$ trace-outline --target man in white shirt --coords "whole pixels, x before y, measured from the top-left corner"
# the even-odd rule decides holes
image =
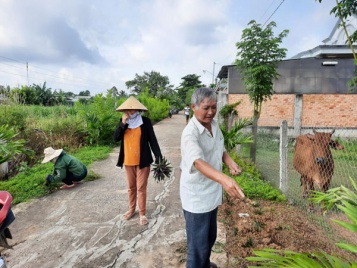
[[[216,240],[217,232],[217,214],[218,206],[222,203],[223,193],[223,189],[233,198],[245,198],[244,193],[236,181],[222,172],[222,161],[228,166],[231,175],[238,175],[242,172],[239,167],[229,155],[226,151],[224,145],[224,139],[217,123],[214,119],[217,111],[217,97],[215,92],[209,88],[199,88],[192,94],[191,101],[191,107],[194,113],[193,117],[183,131],[181,138],[181,151],[182,159],[180,167],[182,171],[180,181],[180,196],[186,223],[187,245],[187,268],[201,268],[216,267],[218,266],[210,261],[211,250]]]

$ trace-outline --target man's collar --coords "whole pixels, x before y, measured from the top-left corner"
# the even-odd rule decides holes
[[[206,128],[199,122],[195,116],[194,114],[191,119],[194,124],[195,124],[198,129],[200,134],[202,134],[205,130]],[[212,131],[215,131],[216,130],[217,124],[214,118],[211,123],[212,129]]]

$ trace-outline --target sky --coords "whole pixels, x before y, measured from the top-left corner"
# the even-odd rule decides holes
[[[135,79],[136,74],[141,75],[154,71],[168,77],[171,84],[175,87],[179,86],[184,76],[194,74],[199,75],[202,83],[209,85],[217,75],[222,66],[233,64],[237,53],[236,43],[240,41],[243,29],[247,28],[250,21],[254,20],[263,26],[273,21],[278,25],[274,29],[275,36],[286,29],[290,31],[280,46],[288,49],[287,58],[322,44],[324,39],[328,38],[338,19],[330,11],[335,4],[335,0],[324,0],[320,3],[314,0],[85,0],[0,0],[0,85],[14,87],[45,83],[48,89],[77,93],[89,90],[92,96],[101,93],[105,94],[113,86],[130,94],[124,82]]]

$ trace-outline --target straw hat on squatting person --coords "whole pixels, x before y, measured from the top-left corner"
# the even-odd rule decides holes
[[[65,184],[59,188],[64,189],[72,188],[87,176],[87,169],[85,165],[79,160],[73,156],[69,155],[62,149],[58,149],[56,150],[51,147],[44,148],[44,154],[45,156],[41,163],[45,163],[52,162],[54,166],[53,172],[46,177],[46,184],[48,185],[52,183],[62,182]]]
[[[148,224],[148,220],[146,216],[146,206],[147,186],[150,170],[150,166],[153,162],[152,152],[154,154],[156,163],[162,159],[162,155],[151,121],[148,117],[142,116],[140,112],[149,110],[143,104],[138,101],[135,97],[131,96],[115,110],[124,113],[120,119],[118,125],[114,133],[114,142],[121,142],[117,166],[125,169],[128,192],[128,198],[129,208],[123,215],[123,219],[129,220],[136,214],[136,203],[138,204],[139,216],[139,224],[144,225]]]

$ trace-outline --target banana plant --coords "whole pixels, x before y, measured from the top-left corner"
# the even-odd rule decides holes
[[[252,137],[252,136],[244,134],[242,131],[242,129],[252,124],[252,120],[246,118],[241,120],[240,120],[235,123],[230,130],[227,130],[227,128],[225,124],[221,124],[220,128],[224,137],[224,141],[225,147],[228,152],[232,151],[237,145],[242,144],[248,144],[253,142]]]
[[[24,139],[20,139],[16,140],[14,139],[18,134],[15,129],[10,127],[7,125],[0,125],[0,164],[4,163],[10,160],[15,156],[22,153],[27,151],[28,150],[24,147],[25,141]]]

